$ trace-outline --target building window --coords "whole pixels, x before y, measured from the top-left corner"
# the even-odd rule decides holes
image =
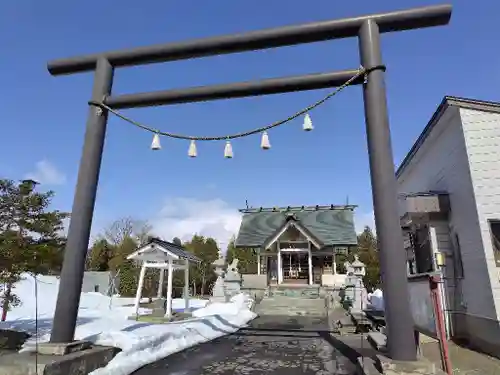
[[[462,259],[461,249],[458,234],[455,234],[455,250],[453,259],[454,263],[454,268],[455,278],[462,278],[464,277],[464,273]]]
[[[417,273],[428,273],[434,271],[432,248],[430,240],[429,231],[429,227],[426,225],[416,229],[414,238],[415,242],[414,244],[415,250],[415,264]]]
[[[495,262],[497,267],[500,267],[500,220],[488,220],[490,231],[491,237],[494,256]]]

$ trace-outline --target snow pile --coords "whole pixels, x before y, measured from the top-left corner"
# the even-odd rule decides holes
[[[91,375],[127,375],[145,365],[192,346],[235,332],[257,316],[249,309],[253,301],[247,295],[238,294],[227,303],[215,303],[207,304],[206,300],[191,299],[188,306],[194,310],[192,319],[164,324],[145,323],[127,319],[127,317],[134,315],[133,298],[108,297],[98,293],[82,293],[75,336],[75,340],[87,340],[99,345],[114,346],[123,350],[104,368],[94,371]],[[35,280],[30,276],[25,275],[24,279],[15,285],[14,291],[21,299],[23,304],[9,311],[6,322],[0,324],[0,328],[7,328],[25,331],[34,336],[24,345],[23,351],[33,350],[35,341]],[[40,276],[37,278],[38,308],[38,342],[47,341],[50,337],[59,282],[56,277]],[[184,299],[174,299],[172,305],[174,310],[184,308]],[[140,314],[148,313],[147,309],[141,309]]]
[[[229,303],[216,302],[209,304],[205,307],[194,311],[192,314],[195,317],[201,317],[220,314],[222,310],[225,315],[237,315],[241,313],[245,310],[250,310],[253,300],[247,295],[241,293],[231,298]]]
[[[375,310],[384,310],[384,306],[383,293],[381,289],[376,289],[373,293],[369,294],[368,297],[369,303],[371,308]]]

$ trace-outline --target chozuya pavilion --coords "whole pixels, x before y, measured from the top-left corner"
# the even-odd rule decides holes
[[[243,215],[239,232],[235,242],[235,247],[252,248],[258,253],[258,274],[267,276],[267,284],[298,284],[321,285],[337,285],[342,283],[346,276],[338,273],[339,268],[336,261],[336,254],[347,254],[351,247],[357,246],[357,238],[353,218],[355,206],[351,205],[338,205],[319,206],[312,206],[261,208],[249,208],[239,210]]]

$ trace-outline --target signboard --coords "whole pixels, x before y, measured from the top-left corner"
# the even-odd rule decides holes
[[[416,275],[408,278],[408,284],[411,310],[416,330],[426,335],[434,338],[438,338],[437,328],[433,302],[429,284],[429,274],[424,274],[422,275]]]

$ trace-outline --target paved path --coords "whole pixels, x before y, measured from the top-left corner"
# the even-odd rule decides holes
[[[448,342],[450,358],[454,375],[500,375],[500,359],[491,357],[458,345],[452,342]],[[421,349],[424,356],[440,367],[441,363],[439,346],[437,342],[429,342],[421,345]]]
[[[355,374],[354,362],[357,356],[372,352],[367,342],[362,340],[361,336],[353,336],[340,339],[332,337],[328,330],[326,319],[316,317],[262,316],[253,321],[250,327],[236,333],[173,355],[141,369],[133,374],[138,375],[250,375],[258,375],[262,374],[285,375],[312,374],[317,375],[346,374]]]

